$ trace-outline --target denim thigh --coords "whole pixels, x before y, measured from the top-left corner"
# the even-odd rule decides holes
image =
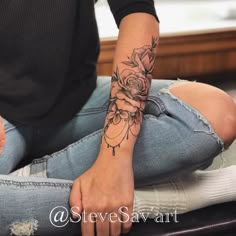
[[[45,155],[54,153],[81,139],[86,136],[95,131],[102,128],[104,123],[107,107],[109,101],[110,85],[110,77],[99,77],[97,81],[97,86],[87,101],[78,113],[69,121],[63,124],[56,126],[47,126],[35,128],[34,133],[34,141],[32,145],[31,155],[34,157],[41,157]]]
[[[2,118],[6,140],[6,142],[4,146],[3,145],[3,150],[1,154],[0,155],[0,174],[9,174],[20,162],[23,158],[27,156],[27,153],[29,153],[30,147],[31,133],[31,129],[28,127],[20,125],[18,126],[13,124],[6,120],[7,119]]]

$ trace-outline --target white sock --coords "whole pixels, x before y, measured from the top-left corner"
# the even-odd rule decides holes
[[[31,164],[27,165],[22,168],[18,169],[11,173],[9,175],[21,177],[26,177],[30,176]]]
[[[149,218],[154,218],[159,213],[172,213],[177,212],[177,214],[181,214],[212,205],[232,201],[236,201],[236,165],[232,165],[232,166],[220,169],[207,171],[196,171],[190,174],[179,177],[160,184],[142,187],[134,190],[134,205],[133,212],[144,215],[148,215]],[[30,165],[28,165],[10,174],[16,176],[30,176]]]
[[[134,207],[133,212],[136,212],[140,214],[148,214],[148,218],[154,218],[159,213],[172,213],[177,212],[177,214],[182,214],[197,209],[216,204],[233,201],[236,201],[236,165],[221,169],[209,171],[197,171],[187,175],[179,177],[167,182],[155,185],[142,187],[144,188],[135,189],[134,198]]]

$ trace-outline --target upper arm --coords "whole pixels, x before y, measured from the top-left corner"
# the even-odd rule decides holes
[[[108,0],[109,5],[115,19],[117,26],[119,27],[121,21],[126,15],[139,12],[148,13],[152,15],[159,21],[155,10],[154,1],[152,0]]]

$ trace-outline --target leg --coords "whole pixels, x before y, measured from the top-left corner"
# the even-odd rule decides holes
[[[232,98],[228,94],[221,90],[217,88],[203,83],[187,82],[188,83],[180,83],[179,85],[173,86],[170,90],[172,94],[188,104],[202,113],[212,126],[215,131],[221,138],[225,144],[226,148],[231,145],[236,137],[236,105]]]
[[[134,172],[136,180],[136,185],[141,185],[155,181],[163,180],[166,176],[169,177],[172,171],[177,171],[186,168],[191,169],[195,169],[206,161],[212,159],[223,147],[221,139],[214,133],[210,132],[208,124],[203,122],[191,111],[167,94],[156,96],[156,92],[154,88],[155,94],[151,93],[148,101],[142,132],[138,141],[140,144],[135,146],[134,163]],[[100,132],[99,130],[85,137],[61,151],[52,155],[35,161],[29,168],[32,174],[43,174],[47,177],[56,177],[74,179],[89,167],[95,159],[99,147],[100,139]],[[32,212],[24,214],[24,217],[40,219],[39,222],[42,226],[43,230],[49,230],[48,225],[44,224],[49,207],[53,205],[53,199],[55,199],[57,204],[68,207],[68,199],[70,187],[62,194],[61,188],[57,193],[55,187],[58,184],[53,183],[53,188],[44,189],[42,186],[48,187],[44,182],[56,180],[43,180],[38,178],[26,181],[29,186],[29,191],[27,195],[24,188],[18,198],[24,201],[26,197],[32,199],[37,199],[39,206],[44,205],[41,201],[46,199],[48,204],[46,208],[40,208],[41,212]],[[33,209],[32,202],[27,202],[28,208]],[[5,230],[9,223],[5,222],[3,225]],[[16,191],[8,186],[6,189],[10,191]],[[14,183],[21,182],[18,176]],[[199,148],[203,148],[203,151],[195,153]],[[0,191],[3,194],[1,199],[5,199],[4,191]],[[36,191],[32,186],[40,186]],[[14,194],[7,191],[7,195],[11,196]],[[16,218],[11,218],[13,222],[21,217]],[[64,233],[63,229],[56,234]],[[29,183],[29,181],[36,182],[36,184]],[[42,182],[42,184],[37,184],[37,181]],[[14,204],[13,209],[18,209]],[[14,178],[12,175],[7,178]],[[194,132],[199,130],[203,132]],[[18,212],[22,213],[19,208]],[[189,150],[189,145],[192,146]],[[8,209],[4,207],[4,210]],[[37,215],[38,213],[42,216]]]
[[[182,172],[190,172],[203,166],[207,163],[211,162],[215,156],[223,150],[223,141],[213,129],[211,125],[205,117],[199,112],[186,103],[166,92],[170,84],[176,83],[176,81],[161,81],[153,81],[149,96],[147,100],[145,114],[141,132],[135,146],[133,164],[135,181],[136,187],[159,182],[167,179]],[[101,130],[97,130],[65,148],[59,152],[47,156],[41,159],[36,160],[25,168],[33,175],[52,178],[65,179],[73,180],[89,168],[93,163],[97,156],[100,144]],[[164,84],[166,86],[159,86]]]
[[[0,174],[9,174],[17,165],[27,154],[29,150],[29,146],[31,134],[30,133],[30,129],[24,126],[19,126],[17,127],[6,120],[0,117],[0,143],[1,141],[0,147],[2,147],[2,151],[0,153]]]
[[[68,202],[72,181],[29,177],[5,176],[0,176],[0,209],[1,213],[0,232],[0,236],[17,235],[75,235],[80,233],[80,222],[70,222],[70,209]],[[142,213],[145,217],[154,218],[161,213],[175,213],[180,214],[211,205],[229,201],[236,201],[236,188],[235,184],[236,178],[236,166],[232,166],[224,169],[209,171],[201,171],[185,176],[173,179],[169,182],[158,184],[154,186],[147,186],[135,190],[134,211],[140,218]]]
[[[34,134],[34,141],[32,145],[31,154],[34,157],[41,157],[48,154],[51,154],[60,150],[90,134],[102,128],[103,127],[108,103],[109,101],[110,83],[111,77],[104,77],[102,78],[98,78],[97,83],[97,87],[92,94],[86,103],[73,119],[64,124],[55,127],[51,126],[41,127],[36,130]]]
[[[69,215],[70,217],[68,200],[72,184],[72,181],[50,179],[18,177],[7,175],[0,175],[0,231],[0,236],[17,235],[49,235],[74,235],[80,232],[80,225],[78,222],[77,224],[69,222]],[[56,214],[59,210],[63,213],[57,217]],[[53,219],[63,219],[63,222],[58,222]],[[50,212],[52,213],[50,218]]]
[[[236,201],[236,164],[225,168],[208,171],[201,171],[199,170],[170,180],[160,184],[145,186],[141,188],[136,188],[134,194],[135,198],[134,205],[134,211],[136,212],[145,214],[152,218],[158,213],[171,213],[176,212],[177,214],[181,214],[212,205],[234,201]]]

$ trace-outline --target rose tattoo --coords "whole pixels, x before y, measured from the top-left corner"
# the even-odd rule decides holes
[[[151,84],[152,74],[154,68],[156,55],[154,51],[157,45],[157,39],[152,37],[152,44],[143,46],[143,47],[134,49],[131,57],[128,57],[128,61],[123,62],[128,68],[120,72],[118,67],[113,73],[112,79],[110,99],[107,116],[102,138],[106,143],[108,148],[112,148],[113,155],[115,155],[115,149],[121,145],[124,140],[129,138],[129,135],[137,136],[141,127],[146,98]]]

